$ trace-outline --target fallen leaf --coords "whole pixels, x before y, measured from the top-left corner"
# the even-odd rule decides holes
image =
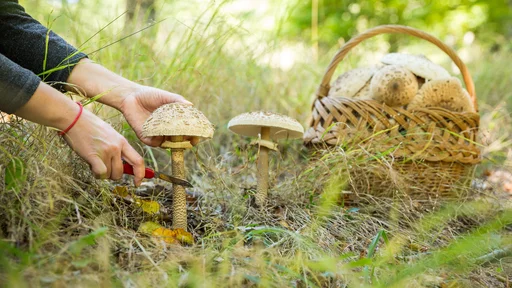
[[[151,221],[149,221],[141,223],[138,229],[138,233],[139,232],[147,234],[152,234],[157,228],[161,227],[161,225]]]
[[[125,186],[115,186],[113,190],[112,189],[112,193],[121,197],[126,197],[130,196],[130,194],[127,187]]]
[[[160,205],[158,202],[154,201],[137,199],[136,201],[136,205],[140,206],[144,212],[145,212],[152,215],[154,214],[158,214],[160,211]]]
[[[159,227],[152,232],[152,235],[156,238],[165,242],[166,243],[171,244],[175,244],[178,240],[175,238],[176,234],[175,232],[169,229],[163,227]]]
[[[161,225],[154,222],[149,221],[141,224],[139,227],[138,231],[142,233],[148,234],[159,240],[160,240],[168,244],[174,244],[179,243],[183,244],[192,245],[194,241],[192,234],[180,228],[176,229],[171,229],[163,227]]]

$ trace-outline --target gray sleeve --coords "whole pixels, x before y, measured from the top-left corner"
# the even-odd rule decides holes
[[[7,113],[11,114],[18,110],[22,106],[30,99],[36,90],[40,82],[40,78],[31,71],[20,66],[1,54],[0,55],[0,110]]]
[[[66,82],[69,75],[75,64],[81,59],[87,57],[84,53],[78,52],[79,51],[56,34],[50,31],[40,23],[27,14],[22,6],[18,4],[18,1],[8,0],[0,0],[0,53],[19,65],[33,72],[46,82]],[[57,84],[56,88],[62,89],[62,85]],[[49,40],[45,39],[49,34]]]

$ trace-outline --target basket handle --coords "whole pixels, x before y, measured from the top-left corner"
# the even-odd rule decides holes
[[[468,69],[453,49],[448,46],[435,37],[418,29],[406,26],[398,25],[381,25],[368,30],[354,37],[342,46],[340,50],[336,54],[329,65],[320,85],[316,93],[317,99],[321,99],[327,95],[330,88],[330,84],[332,76],[338,65],[342,61],[349,51],[363,41],[380,34],[389,33],[408,34],[428,41],[434,44],[447,54],[461,71],[466,87],[476,110],[478,111],[474,84]]]

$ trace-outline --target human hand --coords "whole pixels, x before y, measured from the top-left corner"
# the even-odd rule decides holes
[[[159,89],[145,86],[140,86],[125,96],[120,106],[120,110],[129,124],[135,132],[139,139],[145,144],[156,147],[160,146],[165,141],[164,137],[142,137],[142,125],[151,114],[155,110],[162,105],[172,103],[183,103],[192,105],[192,103],[186,100],[183,96]]]
[[[143,159],[127,141],[127,140],[109,125],[89,111],[85,109],[73,128],[65,134],[65,139],[72,149],[87,162],[90,164],[92,171],[96,178],[118,180],[123,176],[123,159],[132,165],[134,170],[134,180],[135,186],[140,186],[145,173],[145,167]]]

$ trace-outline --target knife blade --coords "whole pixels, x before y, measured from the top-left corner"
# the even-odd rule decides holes
[[[155,171],[149,167],[145,168],[145,173],[144,178],[149,179],[153,178],[157,178],[168,182],[186,187],[193,187],[193,185],[189,182],[185,180]],[[134,175],[133,167],[130,163],[124,162],[123,165],[123,173],[126,174],[130,175]]]

